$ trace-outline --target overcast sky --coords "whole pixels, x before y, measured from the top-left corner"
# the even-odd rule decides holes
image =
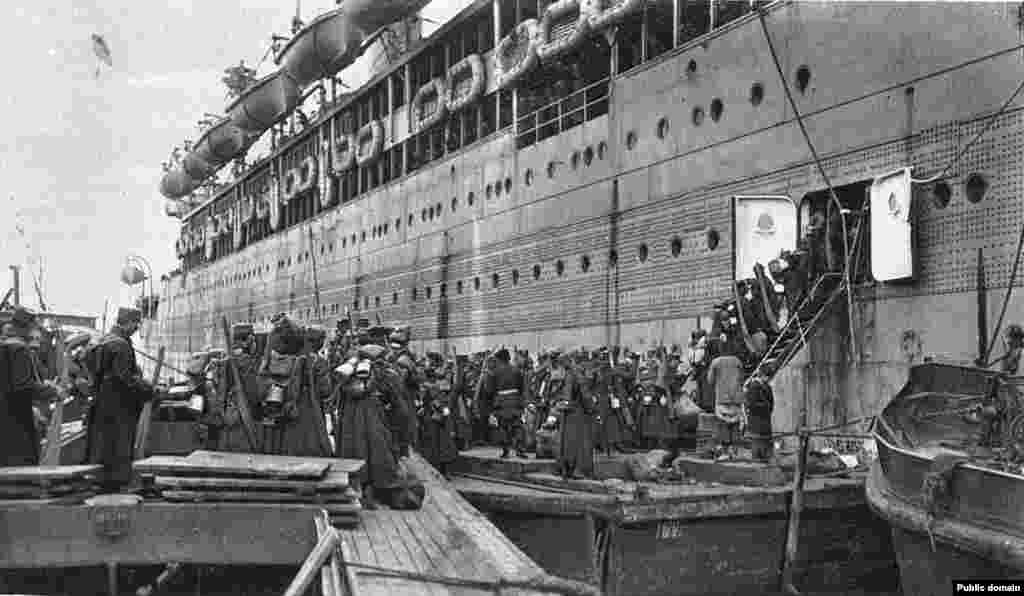
[[[264,54],[270,32],[286,34],[295,8],[294,0],[72,0],[8,0],[0,3],[0,21],[6,24],[1,44],[5,61],[0,166],[4,186],[0,196],[0,298],[10,285],[9,264],[34,268],[42,255],[44,296],[52,311],[99,316],[107,298],[114,307],[129,304],[138,291],[124,288],[117,279],[127,253],[137,253],[151,262],[156,279],[176,266],[173,246],[180,223],[163,215],[163,200],[158,190],[162,163],[176,144],[199,137],[196,124],[204,112],[223,113],[226,90],[220,82],[223,69],[243,59],[252,67]],[[441,22],[471,0],[435,0],[420,14]],[[113,68],[100,67],[92,47],[91,34],[104,36],[112,54]],[[334,0],[302,0],[302,17],[307,21],[335,5]],[[22,275],[22,301],[30,306],[38,306],[27,269]],[[274,65],[268,59],[259,74],[270,72]]]

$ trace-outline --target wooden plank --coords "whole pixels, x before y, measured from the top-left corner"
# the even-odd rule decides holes
[[[405,516],[418,515],[418,512],[403,512],[394,512],[388,516],[379,518],[383,529],[397,555],[404,557],[410,569],[425,574],[438,574],[437,570],[419,547],[419,543],[405,532],[399,530],[405,526],[402,520]],[[422,592],[428,594],[436,594],[443,595],[446,591],[436,584],[424,583],[422,587]]]
[[[360,503],[342,502],[331,500],[326,494],[320,499],[299,495],[292,495],[281,493],[208,491],[181,491],[163,491],[162,495],[165,500],[175,502],[241,502],[264,503],[286,503],[320,505],[330,505],[332,510],[338,512],[359,512],[362,508]]]
[[[154,482],[157,487],[167,487],[175,489],[235,490],[278,491],[307,493],[344,492],[353,498],[358,495],[349,487],[349,478],[348,473],[329,471],[323,480],[314,481],[241,478],[193,477],[157,476]]]
[[[362,589],[354,567],[345,563],[355,562],[356,558],[353,555],[350,545],[345,536],[341,536],[338,546],[338,559],[345,577],[346,583],[348,587],[347,596],[361,596],[365,593]]]
[[[101,465],[79,465],[77,466],[31,466],[0,468],[0,484],[52,482],[57,481],[65,481],[83,478],[88,475],[94,475],[100,473]]]
[[[354,475],[362,471],[365,465],[363,460],[336,458],[306,457],[220,452],[206,450],[195,450],[186,458],[190,461],[203,462],[207,461],[244,463],[255,457],[255,461],[264,461],[286,464],[312,463],[328,465],[331,471],[338,472],[343,472]]]
[[[408,560],[395,550],[381,523],[380,517],[395,513],[388,511],[376,511],[364,516],[363,525],[371,542],[381,561],[379,565],[388,569],[404,571],[416,571]],[[406,594],[410,596],[416,596],[417,592],[422,593],[422,590],[415,590],[407,581],[397,580],[389,583],[394,596]]]
[[[167,475],[207,475],[220,477],[227,476],[285,478],[292,478],[318,480],[324,478],[330,465],[324,463],[310,462],[275,462],[265,459],[273,456],[260,456],[240,454],[244,457],[237,457],[230,460],[219,460],[213,459],[195,460],[174,456],[154,456],[134,463],[137,472]]]
[[[341,596],[343,590],[341,576],[340,567],[338,561],[338,552],[337,546],[325,566],[320,570],[321,576],[321,596]],[[325,535],[332,525],[325,512],[318,512],[315,518],[315,522],[318,539],[321,539]]]
[[[452,565],[446,565],[447,560],[437,552],[432,542],[424,542],[422,537],[414,531],[408,521],[412,518],[420,517],[419,513],[410,512],[397,515],[391,520],[394,529],[402,539],[403,543],[410,552],[415,563],[425,573],[437,575],[454,577],[458,575],[458,571]],[[444,594],[448,591],[441,586],[431,584],[430,593]]]
[[[0,485],[0,499],[30,499],[37,498],[44,499],[76,492],[85,492],[90,491],[95,487],[90,483],[73,483],[71,484],[56,484],[45,487],[41,487],[28,485]]]

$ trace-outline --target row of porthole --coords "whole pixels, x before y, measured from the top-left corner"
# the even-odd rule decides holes
[[[706,248],[710,251],[715,250],[719,244],[720,238],[717,230],[709,229],[705,231]],[[680,237],[674,236],[669,243],[669,250],[673,257],[679,257],[682,252],[683,243]],[[646,243],[639,244],[637,256],[640,262],[646,262],[649,255],[649,249]],[[589,255],[581,255],[580,260],[580,272],[587,273],[591,269],[591,260]],[[557,260],[555,264],[556,274],[560,277],[564,274],[565,264],[563,260]],[[617,264],[618,258],[617,252],[613,249],[609,253],[608,265],[613,267]],[[542,265],[534,265],[532,272],[534,280],[539,280],[542,273]],[[495,272],[492,276],[492,289],[500,286],[500,275]],[[517,286],[520,278],[518,270],[512,270],[512,284]],[[457,294],[463,294],[463,283],[460,279],[457,283]],[[477,276],[474,280],[474,289],[479,290],[481,282]],[[286,261],[279,261],[279,267],[292,264],[289,257]],[[393,297],[393,304],[398,304],[398,295],[396,292]],[[441,295],[446,296],[446,286],[442,285]],[[426,292],[427,298],[430,299],[431,291],[428,285]],[[414,287],[413,292],[413,300],[417,300],[417,293]],[[304,254],[308,257],[308,252]],[[300,259],[304,256],[300,254]]]
[[[592,163],[596,152],[592,146],[588,146],[581,152],[577,150],[570,155],[570,165],[573,171],[578,170],[581,160],[585,167],[589,167]],[[557,172],[557,165],[564,162],[553,160],[548,162],[546,169],[547,177],[552,180]],[[597,146],[596,154],[599,160],[604,160],[607,154],[607,146],[606,142],[602,141]],[[532,168],[527,168],[524,174],[524,183],[528,186],[532,186],[535,178]]]

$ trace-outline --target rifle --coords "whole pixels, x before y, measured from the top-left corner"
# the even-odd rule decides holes
[[[48,425],[46,439],[46,448],[41,458],[40,465],[47,466],[57,466],[60,462],[60,455],[62,447],[60,433],[63,422],[63,414],[65,394],[63,387],[67,387],[69,383],[69,378],[63,331],[57,330],[56,344],[60,383],[62,388],[58,392],[58,397]]]

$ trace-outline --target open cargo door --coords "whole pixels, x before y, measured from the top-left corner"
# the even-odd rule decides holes
[[[911,214],[912,192],[911,171],[909,167],[874,178],[870,191],[870,235],[871,273],[875,280],[883,282],[913,279],[915,275],[913,231]]]
[[[788,196],[734,196],[733,201],[734,263],[734,280],[754,278],[754,266],[760,262],[767,269],[768,262],[778,257],[783,250],[796,250],[798,233],[797,207]]]

